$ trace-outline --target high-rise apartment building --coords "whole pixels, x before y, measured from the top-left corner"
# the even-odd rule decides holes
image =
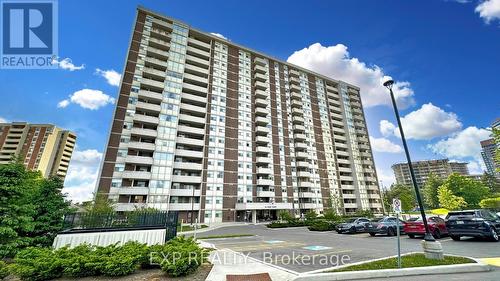
[[[496,176],[494,177],[500,178],[500,173],[496,170],[500,168],[500,164],[495,159],[496,151],[498,146],[495,142],[494,138],[489,138],[491,139],[484,140],[480,142],[482,150],[481,154],[486,167],[486,171],[490,174]],[[500,129],[500,117],[492,123],[492,129]]]
[[[276,217],[279,210],[288,210],[298,216],[310,210],[320,213],[329,207],[343,213],[352,213],[358,210],[371,210],[379,214],[382,209],[376,172],[358,87],[314,73],[303,68],[284,62],[210,34],[199,31],[179,21],[139,8],[137,14],[109,139],[96,191],[116,201],[116,209],[120,211],[132,210],[138,206],[180,211],[181,219],[189,222],[198,218],[200,222],[251,221]]]
[[[469,175],[468,167],[466,162],[451,162],[447,159],[441,159],[437,160],[427,160],[412,162],[412,166],[413,166],[418,187],[423,187],[423,186],[431,173],[435,175],[440,178],[445,179],[453,173],[457,173],[463,175]],[[396,179],[396,183],[401,184],[408,185],[412,185],[410,173],[408,163],[398,163],[393,165],[392,166]]]
[[[9,163],[15,157],[19,157],[27,168],[33,170],[39,170],[45,178],[54,175],[64,178],[66,175],[70,161],[75,145],[76,139],[76,135],[69,131],[61,129],[53,125],[47,124],[30,124],[23,122],[16,122],[12,123],[0,123],[0,165]]]

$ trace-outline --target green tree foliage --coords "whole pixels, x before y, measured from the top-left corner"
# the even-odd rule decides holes
[[[474,180],[458,174],[454,173],[447,178],[444,182],[442,186],[444,186],[452,192],[452,194],[463,198],[467,204],[468,207],[473,208],[479,208],[479,203],[482,199],[487,198],[490,193],[489,188],[484,185],[481,181]],[[443,205],[440,206],[444,207]]]
[[[280,221],[289,221],[293,219],[293,218],[289,211],[285,210],[280,210],[278,213],[278,217]]]
[[[386,210],[392,210],[392,200],[395,198],[401,200],[402,210],[405,211],[410,211],[415,207],[416,203],[415,194],[412,187],[406,185],[398,184],[393,184],[387,192],[384,197],[385,200],[388,205]]]
[[[449,189],[447,185],[442,185],[442,186],[438,188],[438,195],[440,206],[449,210],[456,210],[461,209],[467,206],[467,204],[463,197],[458,196],[454,195],[452,191]]]
[[[61,230],[62,226],[63,214],[68,211],[68,204],[60,192],[63,186],[62,180],[56,178],[44,179],[39,172],[26,170],[24,166],[18,162],[14,162],[6,165],[0,165],[0,257],[13,257],[17,251],[28,246],[50,246],[57,232]]]
[[[332,209],[328,209],[324,211],[323,217],[325,220],[332,221],[339,221],[341,218],[341,216],[336,213],[335,210]]]
[[[488,198],[481,200],[481,202],[479,204],[481,208],[497,210],[500,210],[500,197],[495,197],[497,198]]]
[[[318,215],[317,214],[314,210],[309,210],[305,215],[305,219],[308,220],[312,220],[316,219]]]
[[[422,192],[425,205],[430,208],[439,208],[438,189],[443,183],[443,180],[431,173],[428,178],[423,188],[422,187]]]
[[[486,186],[489,188],[491,193],[500,193],[500,180],[494,176],[490,174],[485,172],[481,178],[481,182]]]
[[[113,202],[109,200],[107,194],[98,193],[96,194],[95,195],[95,200],[85,206],[85,208],[88,213],[92,213],[103,214],[114,212],[114,206]]]
[[[493,135],[494,141],[496,145],[495,158],[495,162],[497,165],[496,171],[500,173],[500,128],[496,128],[494,129],[493,130]]]

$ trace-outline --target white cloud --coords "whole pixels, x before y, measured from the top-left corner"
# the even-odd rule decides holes
[[[429,140],[438,137],[446,136],[459,130],[462,128],[462,123],[458,120],[458,116],[452,112],[447,112],[431,103],[422,105],[420,109],[414,111],[401,118],[402,125],[404,129],[405,137],[409,139],[424,140]],[[380,127],[381,133],[387,136],[393,127],[393,135],[400,136],[399,129],[387,120],[382,120],[380,123]]]
[[[66,99],[59,102],[57,106],[60,108],[65,108],[71,103],[77,104],[84,108],[92,110],[96,110],[108,104],[113,104],[115,101],[115,99],[99,90],[87,89],[83,89],[73,93],[73,94],[69,96],[69,99]]]
[[[485,129],[478,128],[474,126],[470,126],[463,130],[454,134],[449,138],[438,141],[437,143],[428,145],[428,148],[434,152],[445,156],[449,158],[459,158],[457,159],[473,158],[478,163],[482,163],[480,141],[487,139],[490,137],[491,132]],[[470,167],[475,168],[473,163]]]
[[[8,123],[7,119],[0,117],[0,123]]]
[[[495,20],[500,20],[500,0],[487,0],[482,2],[475,8],[475,12],[478,13],[481,18],[487,23],[489,23]]]
[[[471,174],[480,174],[484,173],[483,162],[479,162],[475,160],[471,160],[473,161],[467,161],[469,162],[467,166],[468,166],[469,172]]]
[[[211,34],[218,37],[223,39],[228,40],[228,38],[223,35],[219,33],[216,33],[212,32],[209,34]]]
[[[382,181],[382,185],[386,188],[390,187],[392,184],[396,182],[396,180],[393,172],[392,171],[388,172],[380,170],[377,170],[377,176],[380,182],[381,181]],[[381,186],[380,186],[381,188],[383,187]]]
[[[81,70],[85,68],[85,66],[86,65],[82,64],[79,66],[75,66],[70,58],[65,58],[65,59],[58,61],[57,59],[53,59],[52,62],[52,64],[58,65],[61,69],[72,71],[79,70]]]
[[[98,68],[96,70],[96,74],[100,75],[101,76],[107,80],[108,84],[112,85],[113,86],[119,86],[119,84],[121,80],[121,74],[112,69],[108,70],[102,70]]]
[[[395,135],[394,134],[396,127],[396,126],[387,120],[381,120],[379,125],[381,134],[386,137],[393,135]]]
[[[94,149],[90,149],[81,151],[77,149],[73,153],[68,172],[65,181],[65,186],[62,192],[68,194],[68,199],[70,199],[74,202],[81,202],[91,200],[93,196],[93,194],[96,184],[102,153],[101,153]]]
[[[364,107],[371,107],[381,105],[390,105],[391,103],[388,91],[382,84],[385,80],[386,76],[380,67],[376,66],[370,66],[356,58],[350,56],[347,46],[340,44],[325,47],[319,43],[315,43],[304,49],[294,52],[286,61],[317,72],[332,78],[350,83],[361,88],[361,94]],[[409,82],[403,81],[396,81],[393,87],[393,89],[398,105],[402,108],[407,108],[415,103],[413,96],[414,94]]]
[[[383,138],[375,138],[370,136],[370,140],[371,146],[373,150],[378,152],[397,153],[401,153],[403,150],[401,146],[394,143],[387,139]]]

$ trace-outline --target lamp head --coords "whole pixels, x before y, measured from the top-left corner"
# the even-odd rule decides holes
[[[394,80],[390,79],[386,81],[383,83],[383,87],[384,86],[389,89],[392,89],[393,83],[394,85]]]

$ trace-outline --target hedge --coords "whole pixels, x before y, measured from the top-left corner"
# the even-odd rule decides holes
[[[194,239],[181,236],[173,239],[164,245],[147,246],[136,242],[128,242],[120,246],[115,244],[103,247],[84,244],[71,249],[66,247],[56,250],[48,248],[37,248],[31,247],[20,251],[14,259],[14,263],[11,267],[11,273],[27,281],[39,281],[53,279],[61,277],[81,278],[87,276],[101,276],[115,277],[128,275],[134,273],[137,269],[160,268],[170,277],[185,276],[195,271],[199,266],[207,261],[208,255],[208,250],[199,247]],[[2,274],[4,265],[0,264],[0,274]]]
[[[500,197],[495,197],[497,198],[487,198],[480,201],[479,205],[483,208],[489,209],[500,210]]]
[[[317,220],[312,223],[311,224],[308,228],[311,231],[330,231],[335,230],[336,227],[338,223],[333,221],[321,220]]]

